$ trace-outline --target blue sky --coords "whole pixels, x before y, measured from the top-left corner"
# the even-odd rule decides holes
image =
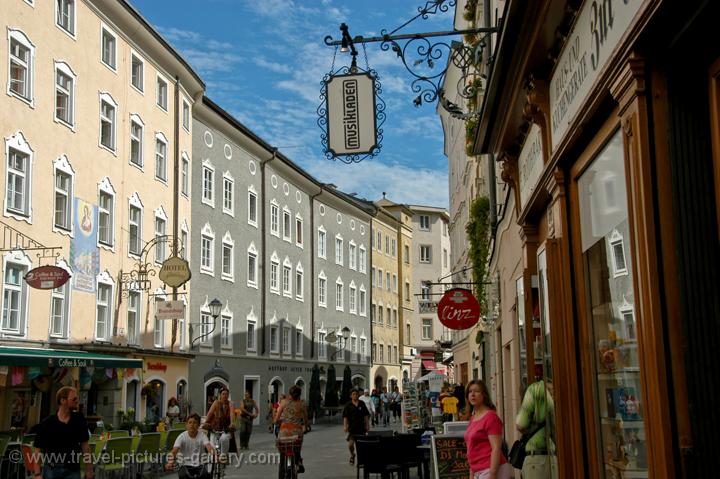
[[[416,95],[410,90],[411,76],[394,53],[381,51],[379,43],[366,44],[369,66],[377,71],[383,88],[382,97],[387,104],[382,151],[376,158],[352,165],[326,160],[323,155],[317,118],[321,80],[331,67],[335,48],[324,45],[323,39],[327,35],[340,39],[339,25],[342,21],[349,25],[351,35],[378,36],[382,29],[392,30],[417,14],[417,8],[426,4],[421,0],[146,0],[130,0],[148,21],[184,56],[205,81],[208,96],[265,140],[320,180],[336,184],[341,190],[373,200],[380,199],[384,190],[390,199],[397,202],[448,207],[447,159],[443,153],[443,132],[433,104],[414,107],[412,101]],[[429,16],[427,20],[419,19],[397,33],[427,32],[452,29],[454,7],[447,12]],[[350,55],[337,52],[335,68],[350,63]],[[359,44],[358,66],[365,67],[362,48]]]

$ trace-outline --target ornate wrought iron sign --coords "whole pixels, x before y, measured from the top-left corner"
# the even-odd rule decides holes
[[[375,117],[375,78],[367,72],[343,75],[333,75],[325,83],[326,99],[328,151],[334,155],[370,154],[373,150],[378,148]]]

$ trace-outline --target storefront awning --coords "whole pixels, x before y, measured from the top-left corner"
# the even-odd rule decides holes
[[[140,359],[99,354],[76,350],[63,350],[32,348],[13,348],[0,346],[0,365],[5,366],[60,367],[87,367],[110,368],[142,368],[144,360]]]
[[[422,363],[423,367],[428,370],[433,370],[437,369],[436,363],[434,361],[428,360],[423,360]]]

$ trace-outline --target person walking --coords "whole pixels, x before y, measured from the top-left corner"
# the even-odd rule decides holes
[[[229,451],[231,438],[235,430],[234,423],[234,408],[232,403],[229,399],[229,390],[226,388],[221,388],[219,399],[214,401],[207,414],[205,423],[202,428],[211,430],[211,434],[220,433],[221,461],[227,461],[227,455]]]
[[[79,412],[79,399],[77,389],[65,385],[56,392],[56,401],[58,405],[57,413],[49,416],[39,425],[34,442],[36,457],[41,458],[51,458],[42,464],[37,460],[34,466],[34,479],[81,479],[81,458],[85,456],[85,478],[90,479],[94,478],[93,461],[88,459],[91,453],[88,442],[89,435],[87,422],[83,414]]]
[[[258,416],[259,410],[257,403],[251,396],[250,391],[245,391],[244,398],[240,405],[240,412],[239,416],[240,428],[240,449],[248,449],[250,437],[252,433],[253,423],[254,419]]]
[[[176,439],[172,449],[168,456],[168,461],[166,465],[166,470],[172,470],[175,466],[176,457],[180,452],[180,466],[178,470],[178,479],[210,479],[210,473],[206,465],[211,461],[208,457],[206,461],[202,461],[201,450],[205,449],[210,456],[214,453],[214,449],[204,432],[199,430],[201,419],[197,413],[193,413],[187,418],[186,427],[186,431],[182,432]]]
[[[467,449],[467,457],[472,479],[509,479],[511,475],[511,468],[502,452],[503,425],[490,398],[486,385],[481,380],[472,380],[466,390],[468,404],[471,409],[470,422],[464,435]]]
[[[380,396],[382,404],[381,408],[382,410],[383,426],[388,426],[390,421],[390,416],[391,400],[386,387],[383,387],[383,391]]]
[[[350,453],[350,457],[349,461],[351,465],[355,464],[355,441],[354,436],[359,435],[365,435],[369,430],[369,412],[364,402],[359,399],[359,393],[357,389],[351,390],[351,400],[343,407],[343,424]]]
[[[295,437],[295,455],[297,459],[298,473],[304,473],[305,470],[302,459],[301,452],[304,433],[309,430],[309,424],[307,412],[304,402],[300,398],[302,390],[299,386],[295,385],[290,388],[288,397],[280,405],[278,409],[277,415],[281,420],[278,436],[279,439],[285,439]]]
[[[372,390],[371,398],[373,405],[373,412],[371,418],[372,425],[378,425],[380,420],[381,410],[381,402],[379,393],[377,389]]]
[[[365,389],[363,395],[358,398],[365,403],[366,407],[367,408],[371,418],[373,418],[375,413],[375,407],[371,397],[368,389]]]
[[[178,401],[175,397],[171,397],[168,401],[166,413],[166,422],[169,430],[171,429],[174,423],[178,420],[180,413],[180,409]]]
[[[521,406],[516,419],[516,426],[521,433],[526,434],[533,432],[525,447],[526,455],[523,463],[522,472],[523,478],[527,479],[546,478],[548,470],[548,459],[545,429],[546,411],[546,399],[545,382],[541,380],[529,385],[525,392]]]

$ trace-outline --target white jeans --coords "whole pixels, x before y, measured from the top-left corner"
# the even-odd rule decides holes
[[[507,462],[499,467],[497,475],[497,479],[510,479],[512,476],[512,467]],[[478,471],[474,473],[473,479],[486,479],[490,477],[490,469]]]
[[[229,451],[231,436],[232,433],[228,432],[223,432],[219,439],[220,447],[220,454],[227,454]],[[214,446],[216,433],[212,432],[209,439]]]

